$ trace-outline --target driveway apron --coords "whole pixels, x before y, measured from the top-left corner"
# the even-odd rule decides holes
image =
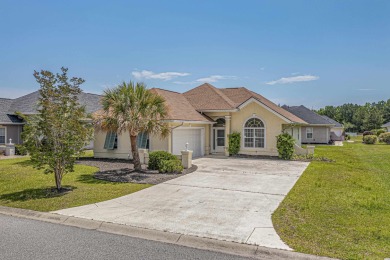
[[[294,185],[309,163],[268,159],[200,158],[193,161],[199,167],[196,172],[162,183],[135,193],[104,202],[56,211],[59,214],[103,221],[182,234],[257,245],[281,249],[291,250],[279,237],[273,227],[271,216],[283,199]]]

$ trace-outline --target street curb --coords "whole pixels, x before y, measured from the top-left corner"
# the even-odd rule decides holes
[[[17,217],[24,218],[70,226],[102,232],[132,237],[161,242],[210,251],[214,251],[229,254],[260,259],[300,259],[304,260],[325,259],[330,259],[332,258],[322,257],[295,252],[258,246],[254,245],[244,244],[194,236],[162,231],[147,229],[107,222],[66,216],[53,213],[41,212],[30,210],[0,206],[0,214]]]

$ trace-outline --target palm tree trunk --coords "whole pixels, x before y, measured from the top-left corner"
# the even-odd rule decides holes
[[[135,170],[140,171],[142,170],[139,156],[137,144],[137,136],[134,136],[130,135],[131,148],[132,152],[133,161],[134,167]]]

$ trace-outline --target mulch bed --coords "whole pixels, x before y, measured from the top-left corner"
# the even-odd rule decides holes
[[[181,173],[159,173],[156,171],[144,170],[140,172],[134,170],[131,160],[111,159],[83,158],[76,163],[80,164],[96,167],[101,170],[94,174],[94,178],[96,179],[114,182],[127,182],[143,184],[157,184],[182,176],[197,170],[197,166],[195,165],[188,169],[186,169]]]

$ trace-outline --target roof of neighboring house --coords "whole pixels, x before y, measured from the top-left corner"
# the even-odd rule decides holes
[[[164,98],[168,107],[168,115],[167,120],[174,120],[193,121],[214,122],[211,119],[197,112],[192,106],[189,102],[184,96],[183,94],[176,92],[155,88],[151,89],[151,90]]]
[[[183,94],[186,98],[196,110],[200,111],[215,110],[215,111],[222,110],[234,110],[236,109],[245,102],[252,98],[256,99],[258,101],[267,107],[283,117],[293,122],[298,123],[302,123],[306,124],[306,122],[302,119],[275,104],[262,96],[243,87],[237,88],[225,88],[219,89],[207,83],[201,85],[184,93]]]
[[[21,119],[14,115],[10,114],[8,114],[8,111],[13,101],[12,99],[0,98],[0,124],[11,123],[21,123],[22,121]]]
[[[39,90],[15,99],[0,98],[0,124],[14,124],[23,123],[23,120],[16,115],[16,112],[19,112],[23,114],[33,114],[37,112],[37,105],[39,97]],[[87,113],[92,113],[100,109],[100,100],[101,96],[96,94],[86,93],[83,92],[78,96],[80,104],[85,105]]]
[[[387,123],[381,126],[384,127],[390,127],[390,122]]]
[[[282,107],[298,117],[303,119],[305,121],[311,125],[335,125],[326,119],[319,115],[313,111],[302,105],[300,106],[288,106],[284,105]]]
[[[343,124],[340,123],[329,117],[325,115],[321,115],[321,117],[322,117],[330,122],[330,123],[335,125],[335,127],[343,127]]]
[[[9,114],[14,114],[15,112],[19,112],[25,114],[32,114],[36,113],[38,100],[40,96],[39,91],[36,91],[18,98],[13,100],[11,105],[8,110]],[[82,92],[78,97],[79,99],[79,103],[86,106],[86,112],[89,113],[95,112],[101,108],[100,101],[101,96],[96,94],[86,93]]]

